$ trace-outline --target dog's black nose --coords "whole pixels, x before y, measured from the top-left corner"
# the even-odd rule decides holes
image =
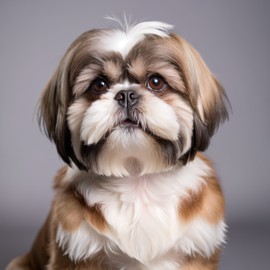
[[[117,100],[119,104],[120,105],[127,108],[133,106],[138,102],[139,96],[134,90],[121,90],[116,94],[115,99],[116,100]]]

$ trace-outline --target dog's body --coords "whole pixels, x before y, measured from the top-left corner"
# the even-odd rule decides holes
[[[49,218],[36,241],[32,251],[26,258],[27,267],[18,269],[43,269],[46,264],[49,270],[58,269],[130,269],[134,270],[145,269],[216,269],[220,245],[224,239],[225,226],[223,221],[224,205],[222,194],[210,164],[206,159],[200,155],[187,165],[162,174],[149,176],[107,179],[66,167],[61,170],[56,178],[56,195]]]
[[[59,154],[69,165],[60,170],[55,180],[56,195],[48,218],[29,254],[16,259],[8,266],[7,270],[47,269],[114,270],[174,270],[217,269],[220,248],[225,239],[224,206],[223,196],[211,164],[198,150],[204,150],[208,145],[209,139],[221,121],[227,117],[223,90],[203,62],[196,51],[182,39],[166,32],[171,27],[161,23],[142,23],[124,31],[95,30],[85,33],[73,43],[44,92],[41,102],[41,113],[48,135],[56,143]]]

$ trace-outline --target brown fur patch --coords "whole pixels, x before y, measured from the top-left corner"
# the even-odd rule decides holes
[[[69,191],[61,191],[57,196],[55,203],[56,216],[59,221],[63,227],[65,231],[72,231],[77,230],[83,220],[84,216],[84,207],[80,201],[76,197],[72,190],[67,190]]]
[[[104,232],[107,228],[107,223],[102,213],[101,209],[101,205],[97,204],[94,205],[89,207],[85,210],[85,214],[84,212],[86,218],[94,228],[100,232]]]
[[[63,166],[65,167],[60,168],[56,174],[54,178],[54,183],[53,187],[56,189],[57,189],[63,186],[64,180],[64,178],[67,172],[68,168],[68,166]]]
[[[197,192],[190,191],[187,197],[182,200],[179,209],[181,219],[187,222],[196,217],[201,217],[205,219],[211,223],[218,223],[224,216],[224,200],[221,188],[219,184],[217,179],[212,170],[209,176],[204,179],[206,184],[202,186],[202,188]],[[211,162],[201,155],[199,156],[210,166]]]
[[[191,219],[192,219],[197,216],[201,212],[203,199],[204,199],[204,192],[202,191],[197,192],[199,193],[192,192],[194,191],[189,191],[189,195],[183,200],[182,201],[180,207],[180,213],[181,219],[188,221]]]
[[[109,79],[113,82],[117,82],[121,76],[122,74],[122,63],[119,62],[121,61],[116,61],[110,60],[106,62],[104,62],[104,72]]]
[[[218,264],[220,252],[221,251],[217,250],[216,251],[210,258],[206,258],[198,255],[190,257],[187,257],[186,261],[182,267],[181,266],[181,270],[214,270],[218,269]]]
[[[78,193],[74,187],[71,187],[66,190],[60,192],[57,196],[55,203],[56,215],[59,221],[65,230],[71,232],[79,228],[79,227],[84,220],[90,223],[90,225],[98,231],[103,232],[106,230],[107,226],[106,220],[103,216],[100,205],[96,205],[88,206],[83,197]]]
[[[132,59],[131,63],[128,66],[128,70],[131,76],[135,78],[139,81],[143,80],[144,76],[145,78],[146,69],[145,62],[142,58],[142,57],[137,56],[139,57]]]
[[[32,270],[32,268],[30,264],[30,256],[28,253],[27,255],[18,257],[12,260],[5,269],[6,270]]]
[[[62,269],[69,270],[103,270],[107,268],[106,265],[106,254],[103,252],[101,252],[96,255],[92,258],[88,260],[82,261],[75,263],[71,261],[67,255],[63,255],[63,253],[60,248],[59,248],[55,245],[54,244],[53,251],[53,256],[48,267],[48,270]]]

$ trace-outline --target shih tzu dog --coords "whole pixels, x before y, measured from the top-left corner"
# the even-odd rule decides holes
[[[197,51],[182,38],[170,32],[172,26],[159,22],[143,22],[122,29],[92,30],[81,35],[70,46],[45,89],[40,100],[40,120],[49,138],[55,143],[58,153],[67,165],[59,171],[55,178],[55,197],[48,217],[29,253],[12,261],[6,269],[11,270],[42,269],[114,270],[192,270],[217,269],[220,251],[225,238],[224,205],[223,195],[211,163],[200,152],[207,148],[210,138],[218,127],[228,116],[228,102],[224,90],[208,68]]]

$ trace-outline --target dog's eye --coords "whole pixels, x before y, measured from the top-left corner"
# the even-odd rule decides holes
[[[109,83],[105,79],[101,78],[98,78],[94,80],[91,86],[91,89],[96,92],[99,93],[103,93],[107,91],[109,87]]]
[[[147,86],[148,89],[156,91],[162,91],[167,87],[167,83],[165,82],[163,78],[157,75],[152,75],[154,76],[151,76],[147,82],[146,86]]]

